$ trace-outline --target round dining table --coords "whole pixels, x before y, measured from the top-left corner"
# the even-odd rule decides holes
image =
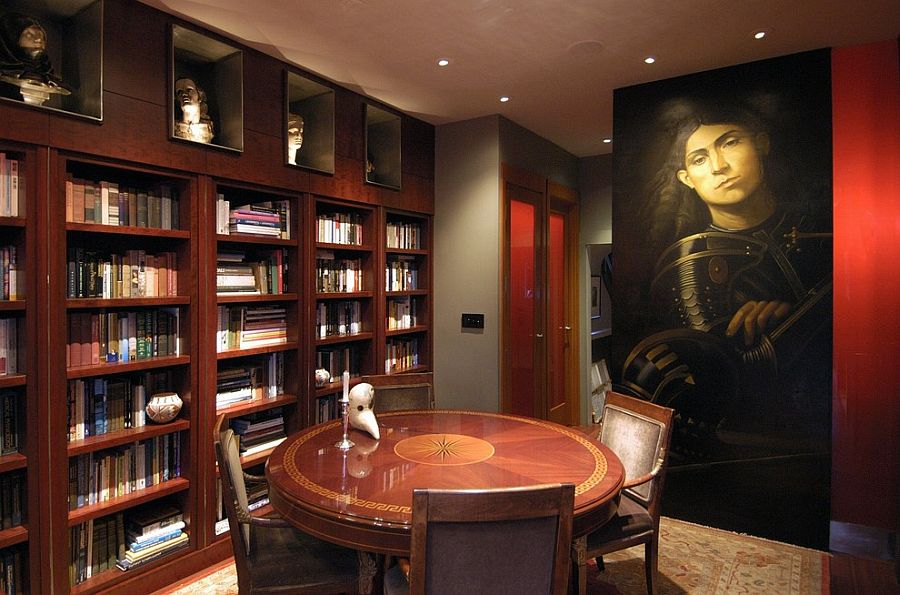
[[[625,472],[620,461],[607,447],[578,430],[543,420],[512,415],[458,410],[419,410],[378,413],[379,439],[352,428],[346,436],[355,444],[347,450],[337,447],[344,435],[341,419],[323,423],[290,435],[270,454],[266,467],[270,501],[274,509],[296,527],[319,538],[361,551],[409,557],[412,514],[412,493],[415,488],[486,489],[553,483],[573,483],[575,487],[573,538],[581,538],[605,523],[615,512]]]

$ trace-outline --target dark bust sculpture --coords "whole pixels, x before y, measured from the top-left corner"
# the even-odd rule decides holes
[[[3,81],[19,87],[23,98],[27,103],[42,104],[49,98],[50,94],[70,95],[70,89],[53,71],[49,57],[46,52],[47,40],[46,32],[38,21],[30,16],[14,12],[9,12],[0,17],[0,77]]]

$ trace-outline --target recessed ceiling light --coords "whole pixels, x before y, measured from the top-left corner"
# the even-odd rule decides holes
[[[612,141],[612,139],[607,137],[608,138],[603,138],[602,141],[605,144],[610,144]]]
[[[439,59],[437,62],[438,65],[443,67],[449,65],[450,61],[447,59]]]
[[[753,32],[753,36],[755,40],[760,40],[766,37],[769,31],[766,29],[760,29]]]
[[[504,103],[509,101],[511,99],[507,96],[502,96],[498,99],[501,100],[499,101]]]
[[[644,58],[644,62],[647,64],[652,64],[656,61],[655,57],[651,56],[648,56]]]

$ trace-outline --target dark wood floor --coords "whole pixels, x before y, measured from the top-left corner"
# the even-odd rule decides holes
[[[854,557],[846,554],[834,553],[831,559],[831,595],[899,595],[900,591],[894,562]]]

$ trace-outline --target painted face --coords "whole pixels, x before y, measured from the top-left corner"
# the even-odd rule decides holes
[[[686,140],[684,167],[677,172],[678,180],[695,190],[701,199],[710,206],[728,206],[742,203],[759,188],[763,179],[762,159],[768,151],[768,141],[765,134],[754,134],[740,125],[730,124],[702,125]]]
[[[20,35],[18,42],[19,47],[32,59],[37,59],[43,54],[46,48],[46,35],[44,31],[40,26],[32,25],[23,30]]]

